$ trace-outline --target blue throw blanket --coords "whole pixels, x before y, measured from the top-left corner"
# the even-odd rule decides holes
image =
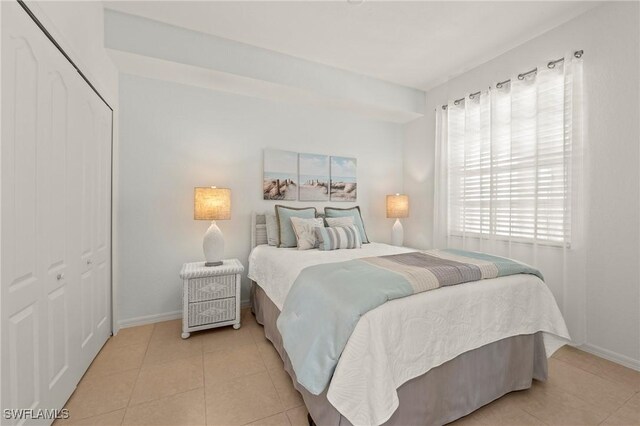
[[[496,256],[473,252],[451,249],[364,258],[341,262],[317,265],[305,268],[299,275],[288,294],[276,324],[282,336],[284,347],[291,361],[299,383],[313,394],[318,395],[326,388],[330,381],[340,356],[361,316],[389,300],[404,297],[421,292],[477,280],[522,273],[535,275],[543,279],[539,271],[524,264]]]

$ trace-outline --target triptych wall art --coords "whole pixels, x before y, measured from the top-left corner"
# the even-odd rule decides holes
[[[263,200],[337,201],[357,201],[357,162],[356,158],[332,156],[266,149],[264,153]]]

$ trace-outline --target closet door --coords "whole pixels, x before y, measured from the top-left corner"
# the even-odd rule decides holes
[[[1,221],[0,313],[1,327],[0,354],[2,409],[62,408],[91,361],[110,334],[110,172],[111,112],[16,2],[2,4],[2,58]],[[2,424],[16,424],[21,422],[2,419]],[[50,424],[50,419],[39,423]]]
[[[95,267],[96,281],[96,294],[94,299],[96,316],[94,321],[98,344],[100,348],[111,334],[112,330],[112,320],[111,297],[112,293],[111,278],[111,199],[112,195],[111,184],[112,178],[111,174],[112,166],[112,111],[98,98],[94,95],[92,99],[96,107],[96,148],[95,152],[97,165],[96,170],[96,184],[95,191],[96,195],[95,226],[94,258],[91,264]]]
[[[83,365],[86,369],[111,333],[110,226],[111,189],[111,112],[99,98],[86,85],[84,97],[78,97],[78,104],[80,117],[75,136],[80,140],[81,151],[79,201],[80,212],[79,225],[80,240],[78,257],[80,268],[80,291],[81,357]]]
[[[15,407],[35,408],[44,402],[41,390],[46,371],[42,371],[44,331],[42,327],[43,301],[41,295],[45,290],[44,278],[38,261],[39,245],[37,206],[38,202],[37,159],[39,144],[39,92],[41,63],[38,50],[29,38],[11,31],[13,8],[3,5],[2,22],[2,150],[0,155],[2,163],[1,191],[2,195],[1,294],[2,353],[0,357],[2,365],[2,387],[3,409]]]

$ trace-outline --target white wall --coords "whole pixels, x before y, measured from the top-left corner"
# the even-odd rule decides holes
[[[282,86],[304,93],[308,96],[318,96],[339,101],[348,101],[385,109],[417,113],[414,117],[424,112],[424,92],[329,66],[266,49],[136,16],[107,9],[105,44],[110,49],[215,71],[255,81],[268,82],[270,86]]]
[[[638,273],[640,223],[639,214],[640,185],[639,166],[639,93],[640,11],[638,2],[612,2],[598,7],[551,31],[428,92],[425,118],[408,125],[404,145],[404,189],[412,198],[411,218],[406,221],[407,242],[416,247],[430,247],[433,222],[433,176],[435,136],[435,109],[449,100],[461,97],[529,69],[543,61],[560,57],[573,50],[584,49],[584,65],[586,109],[586,136],[589,147],[590,177],[587,187],[590,204],[586,228],[588,233],[586,299],[587,349],[636,367],[640,367],[640,287]]]
[[[120,151],[115,161],[119,176],[115,232],[115,277],[118,287],[117,305],[120,309],[120,323],[124,325],[178,316],[181,312],[181,283],[178,274],[183,262],[203,260],[202,237],[209,223],[193,220],[193,186],[215,185],[232,188],[232,220],[218,222],[226,237],[226,256],[239,258],[246,267],[250,246],[250,213],[272,209],[276,202],[262,201],[262,156],[265,148],[357,157],[358,161],[358,203],[340,203],[342,207],[360,205],[372,240],[388,241],[391,224],[385,217],[385,194],[402,191],[402,159],[403,125],[391,123],[396,116],[368,114],[373,109],[398,112],[403,116],[419,116],[424,108],[424,92],[392,84],[275,52],[131,15],[107,10],[105,17],[105,42],[121,69],[120,102]],[[244,273],[242,298],[248,302],[248,280]],[[315,203],[290,202],[299,206]],[[229,90],[236,82],[241,89]],[[212,84],[218,78],[225,84]],[[345,103],[356,108],[344,108]]]
[[[120,75],[120,108],[121,116],[119,166],[118,252],[119,300],[121,324],[127,324],[160,314],[178,314],[181,308],[181,281],[178,274],[183,262],[203,260],[202,237],[210,223],[193,220],[193,187],[213,185],[232,188],[232,220],[218,222],[226,241],[226,257],[238,257],[246,267],[250,246],[251,212],[272,209],[277,202],[262,200],[262,161],[264,147],[323,154],[352,156],[358,159],[358,203],[332,203],[341,207],[360,205],[370,238],[375,241],[388,241],[392,220],[385,218],[385,194],[401,191],[403,126],[368,119],[338,111],[276,102],[128,75]],[[248,280],[243,278],[243,300],[248,300]],[[323,203],[285,202],[289,205],[314,205],[321,208]]]

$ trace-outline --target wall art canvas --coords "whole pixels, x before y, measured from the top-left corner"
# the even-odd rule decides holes
[[[300,153],[299,158],[299,201],[329,201],[330,172],[330,165],[329,156],[323,155]]]
[[[263,193],[263,200],[296,200],[298,193],[298,153],[287,151],[266,149],[264,152]]]
[[[330,162],[330,177],[331,181],[330,190],[330,197],[331,201],[356,201],[357,197],[357,162],[356,158],[344,157],[336,157],[332,156]]]

